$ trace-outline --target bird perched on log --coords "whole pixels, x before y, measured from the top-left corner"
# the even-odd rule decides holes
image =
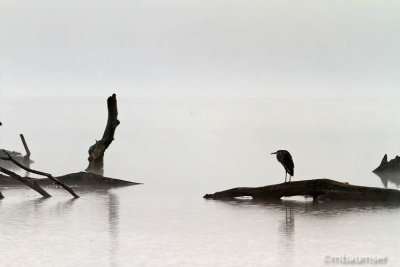
[[[285,169],[285,184],[287,179],[287,175],[289,172],[290,177],[289,178],[289,183],[291,180],[291,178],[294,174],[294,165],[293,160],[291,155],[288,151],[284,150],[279,150],[270,154],[276,154],[277,160],[282,164]]]

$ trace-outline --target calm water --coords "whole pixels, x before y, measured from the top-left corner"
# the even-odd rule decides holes
[[[74,200],[62,190],[51,189],[52,199],[42,199],[33,190],[8,188],[1,190],[6,198],[0,201],[0,266],[7,266],[296,266],[322,266],[327,256],[355,256],[388,257],[388,266],[397,266],[400,262],[400,227],[400,206],[380,203],[313,203],[308,199],[297,197],[274,203],[263,203],[246,200],[224,201],[203,200],[203,194],[239,186],[258,186],[282,182],[284,178],[283,169],[270,153],[279,149],[287,149],[292,153],[295,163],[295,180],[326,177],[355,184],[383,187],[381,180],[371,172],[379,163],[385,152],[391,159],[400,151],[400,117],[397,106],[400,99],[240,99],[130,98],[118,95],[121,125],[117,129],[114,142],[106,153],[105,176],[145,183],[141,185],[106,191],[80,191],[81,199]],[[24,133],[35,161],[34,168],[58,175],[83,170],[87,164],[87,150],[94,140],[101,137],[106,121],[105,98],[39,98],[19,99],[3,97],[0,101],[0,147],[24,151],[17,134]],[[388,187],[397,188],[394,183],[389,182]]]

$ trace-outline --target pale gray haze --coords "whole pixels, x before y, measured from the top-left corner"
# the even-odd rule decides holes
[[[24,133],[35,161],[32,168],[58,175],[85,170],[87,165],[88,149],[103,133],[107,116],[106,99],[113,93],[117,94],[120,124],[115,133],[115,139],[105,153],[105,176],[145,183],[141,185],[109,190],[77,189],[82,197],[74,201],[66,191],[50,187],[52,198],[43,199],[33,190],[0,187],[5,198],[0,201],[0,266],[183,266],[324,266],[328,257],[353,256],[382,257],[388,259],[388,266],[400,266],[400,205],[393,203],[314,201],[298,196],[271,203],[239,199],[228,201],[204,200],[202,195],[240,186],[262,186],[284,182],[284,170],[271,152],[281,149],[290,150],[295,166],[292,181],[326,178],[357,185],[399,189],[399,177],[381,179],[371,171],[379,165],[385,152],[390,160],[400,152],[400,1],[339,0],[291,1],[278,0],[142,1],[110,1],[0,0],[0,122],[0,148],[24,151],[17,134]]]
[[[396,1],[355,1],[351,0],[287,1],[233,1],[229,0],[201,1],[120,1],[42,1],[1,0],[0,5],[0,88],[2,95],[41,94],[103,94],[112,88],[118,94],[138,96],[301,96],[320,96],[399,95],[400,75],[400,3]]]

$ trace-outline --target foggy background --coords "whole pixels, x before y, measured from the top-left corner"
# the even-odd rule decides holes
[[[1,0],[0,5],[0,96],[40,95],[103,95],[113,92],[125,96],[216,96],[287,97],[302,96],[306,97],[359,96],[399,96],[400,72],[400,3],[396,1],[354,1],[350,0],[288,1],[234,1],[230,0],[200,1],[120,1],[43,1]]]
[[[43,201],[33,190],[0,188],[5,197],[0,206],[0,262],[5,265],[68,266],[130,265],[211,266],[321,266],[326,255],[369,256],[387,256],[393,266],[399,263],[399,206],[322,203],[314,204],[303,199],[273,203],[208,201],[202,198],[204,194],[239,186],[260,186],[284,182],[284,170],[271,152],[285,148],[292,154],[295,165],[294,182],[305,179],[328,178],[357,185],[383,187],[381,179],[372,173],[386,152],[389,159],[400,153],[400,48],[400,1],[339,0],[289,1],[282,0],[136,1],[108,1],[0,0],[0,122],[0,148],[24,152],[18,133],[24,134],[35,162],[31,168],[58,175],[81,171],[87,167],[88,148],[102,136],[107,118],[106,98],[113,93],[117,94],[120,124],[116,130],[114,141],[105,153],[105,176],[144,183],[136,186],[106,191],[86,192],[74,202],[66,192],[54,189],[54,197]],[[400,180],[389,181],[389,188],[400,188]]]

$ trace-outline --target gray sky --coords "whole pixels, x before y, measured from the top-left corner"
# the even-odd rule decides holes
[[[398,1],[339,0],[291,1],[248,0],[244,1],[224,0],[196,1],[116,0],[112,1],[72,0],[67,1],[41,0],[0,0],[0,88],[2,96],[28,94],[107,94],[114,92],[125,95],[144,96],[274,96],[282,97],[295,96],[342,96],[379,95],[400,96],[400,5]]]

